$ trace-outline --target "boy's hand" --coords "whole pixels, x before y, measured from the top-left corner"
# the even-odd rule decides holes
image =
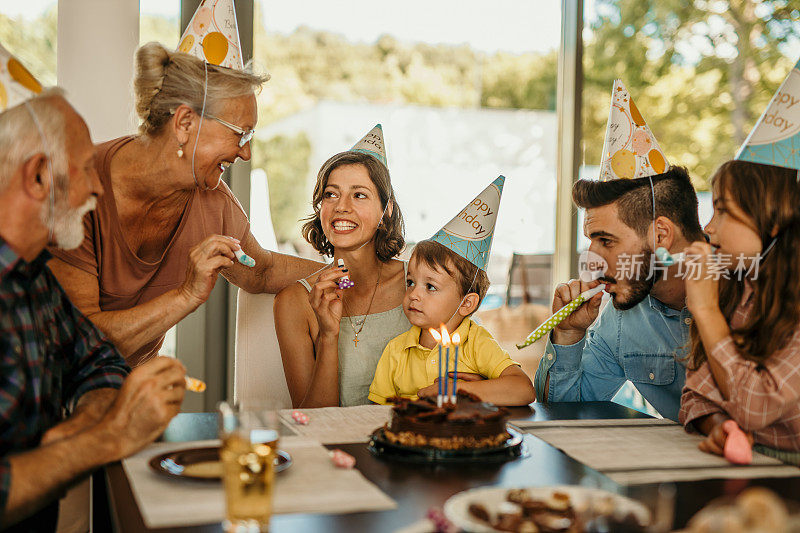
[[[418,394],[417,392],[419,398],[429,397],[433,396],[437,396],[438,392],[438,383],[433,384],[423,388],[419,389]],[[437,381],[438,382],[438,378]]]
[[[459,372],[457,377],[458,381],[480,381],[488,379],[482,375],[475,373],[471,373]],[[454,372],[450,372],[448,375],[451,380],[453,379]],[[435,382],[436,384],[438,381],[438,377]]]
[[[433,384],[418,390],[418,395],[420,398],[438,395],[439,387],[438,388],[439,378],[436,378]],[[467,382],[482,381],[488,379],[480,374],[470,373],[458,372],[458,380],[457,384],[462,381]],[[452,380],[454,372],[450,372],[447,379]],[[450,381],[450,387],[452,387],[452,381]],[[452,393],[448,390],[448,394]]]

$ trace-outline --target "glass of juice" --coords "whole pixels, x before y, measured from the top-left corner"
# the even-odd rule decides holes
[[[220,453],[223,470],[223,480],[226,502],[226,519],[223,524],[225,532],[267,532],[272,508],[272,495],[274,480],[274,466],[278,443],[278,419],[276,411],[262,406],[231,406],[224,402],[219,405],[219,432],[222,443]]]

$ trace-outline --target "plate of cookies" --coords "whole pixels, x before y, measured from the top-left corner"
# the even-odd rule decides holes
[[[471,489],[452,496],[444,505],[444,511],[447,518],[461,530],[473,533],[561,531],[574,533],[596,531],[634,532],[644,531],[651,522],[651,514],[648,508],[639,502],[601,489],[579,486],[553,486],[516,488],[488,487]]]

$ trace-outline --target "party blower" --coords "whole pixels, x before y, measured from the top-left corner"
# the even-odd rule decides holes
[[[584,303],[599,293],[606,287],[603,283],[598,286],[583,292],[547,319],[538,327],[532,332],[528,336],[522,343],[516,345],[519,350],[528,346],[544,336],[564,320],[579,307]]]

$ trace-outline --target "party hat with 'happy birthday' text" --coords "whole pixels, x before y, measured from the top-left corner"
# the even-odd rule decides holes
[[[751,132],[737,153],[734,159],[800,170],[800,60],[791,70]]]
[[[664,154],[621,80],[615,80],[612,91],[611,105],[602,154],[600,181],[607,181],[615,179],[627,179],[647,177],[663,173],[669,167]]]
[[[0,112],[17,105],[41,92],[43,87],[24,66],[7,50],[0,44]]]
[[[496,221],[504,184],[505,177],[501,175],[497,178],[430,239],[439,243],[465,258],[481,269],[485,271],[488,263]]]
[[[178,50],[195,56],[211,64],[234,69],[243,70],[243,65],[238,28],[233,0],[202,0],[181,38]]]
[[[367,154],[373,156],[384,164],[388,168],[384,142],[383,137],[383,133],[381,124],[377,124],[360,140],[348,151],[353,151]]]

